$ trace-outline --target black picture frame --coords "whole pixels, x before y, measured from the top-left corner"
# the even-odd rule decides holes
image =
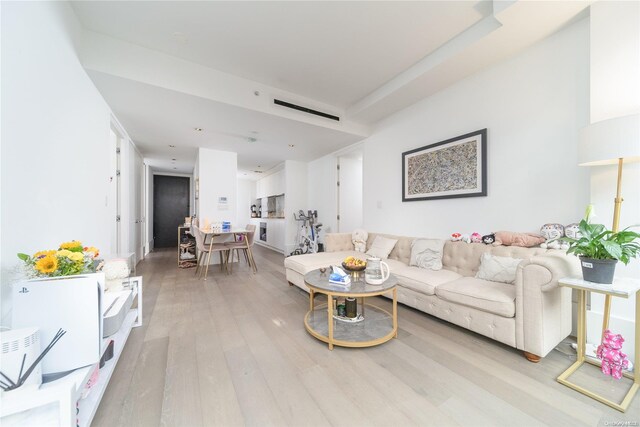
[[[442,141],[407,151],[402,153],[402,202],[472,197],[480,197],[487,196],[487,128],[479,130]],[[460,180],[467,181],[467,187],[455,188],[448,190],[440,188],[445,185],[441,182],[436,182],[434,175],[438,177],[447,174],[454,174],[453,178],[456,185],[460,185]],[[475,167],[475,177],[464,170],[466,166]],[[419,188],[425,188],[425,184],[439,190],[419,192]],[[460,156],[461,163],[457,165],[452,162],[450,157]],[[475,179],[475,186],[468,185]],[[413,159],[414,165],[410,167],[409,164]],[[475,157],[468,158],[475,151]],[[429,175],[431,179],[422,179]],[[434,163],[441,165],[433,167]],[[443,150],[449,150],[446,154]]]

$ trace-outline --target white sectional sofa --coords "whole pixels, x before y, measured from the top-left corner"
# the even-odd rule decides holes
[[[445,242],[442,261],[443,269],[436,271],[409,266],[413,238],[380,234],[398,240],[387,261],[391,271],[398,279],[398,301],[404,304],[521,350],[530,361],[536,362],[546,355],[571,332],[571,289],[558,287],[558,278],[579,274],[579,264],[575,257],[567,256],[563,251],[509,246],[491,246],[480,243]],[[337,264],[350,255],[366,260],[366,254],[354,251],[350,233],[325,235],[326,252],[288,257],[284,263],[288,282],[308,291],[304,281],[304,275],[311,270]],[[480,265],[481,254],[489,251],[492,255],[524,259],[518,266],[515,284],[487,281],[475,277]],[[378,234],[370,232],[367,243],[367,251]]]

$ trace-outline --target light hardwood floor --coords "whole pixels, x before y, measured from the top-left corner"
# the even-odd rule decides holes
[[[266,249],[255,247],[258,274],[252,274],[243,260],[230,277],[211,267],[208,281],[195,279],[193,269],[177,269],[174,250],[159,250],[138,265],[138,273],[144,276],[144,325],[132,332],[95,419],[93,426],[271,426],[343,425],[348,426],[460,425],[477,426],[587,426],[640,425],[640,396],[636,398],[625,415],[558,384],[555,379],[575,358],[565,343],[537,364],[526,361],[520,352],[400,304],[399,311],[399,337],[381,346],[365,349],[338,349],[332,350],[306,333],[302,319],[308,307],[308,294],[286,283],[282,255]],[[612,396],[621,396],[627,384],[605,379],[595,368],[587,368],[588,372],[576,375],[576,381],[603,389]],[[389,301],[379,297],[377,304],[390,306]]]

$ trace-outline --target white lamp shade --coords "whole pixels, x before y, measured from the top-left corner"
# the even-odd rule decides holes
[[[623,158],[625,163],[640,161],[640,113],[597,122],[582,129],[579,134],[579,147],[578,158],[580,166],[604,165],[617,163],[619,158]]]

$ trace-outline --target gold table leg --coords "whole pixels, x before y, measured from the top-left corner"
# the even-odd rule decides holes
[[[613,408],[622,412],[626,411],[636,393],[640,388],[640,376],[637,372],[637,367],[640,362],[640,292],[636,292],[636,305],[635,344],[634,369],[636,373],[632,376],[625,373],[625,377],[633,378],[634,382],[621,403],[617,403],[584,388],[569,381],[568,378],[587,361],[591,364],[598,366],[598,363],[593,363],[585,357],[586,337],[586,290],[579,290],[578,299],[578,327],[577,360],[565,371],[557,378],[558,382],[581,393]],[[605,316],[606,320],[603,320],[603,329],[608,326],[608,319],[610,312],[610,300],[605,302]]]
[[[395,330],[394,338],[397,338],[398,334],[398,330],[397,311],[397,288],[394,287],[393,292],[393,311],[392,309],[393,324],[394,332]]]
[[[314,301],[315,295],[313,290],[310,290],[310,311],[313,312],[314,308]]]
[[[333,299],[332,297],[329,293],[327,296],[327,306],[328,314],[327,312],[328,320],[328,346],[330,350],[333,350],[334,345],[333,344]]]

